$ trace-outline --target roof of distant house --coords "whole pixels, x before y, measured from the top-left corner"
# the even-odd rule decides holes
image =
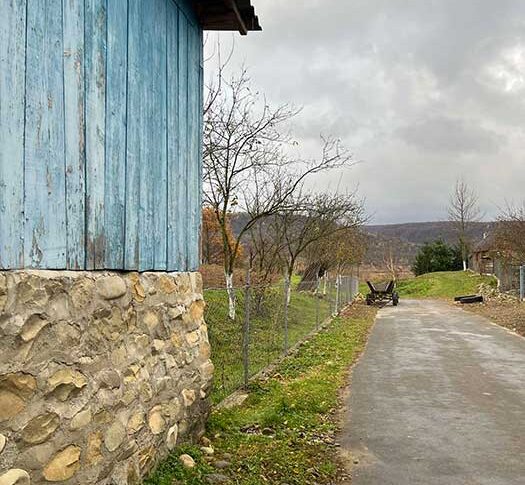
[[[242,35],[246,35],[250,31],[258,31],[262,30],[254,8],[251,4],[251,0],[193,0],[193,4],[203,30],[229,31],[239,31]]]

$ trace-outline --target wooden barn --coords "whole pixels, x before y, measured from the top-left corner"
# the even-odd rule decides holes
[[[203,75],[203,30],[236,30],[242,34],[261,29],[249,0],[2,0],[0,16],[0,269],[40,268],[49,269],[191,271],[197,269],[201,200],[201,142]]]
[[[44,485],[53,482],[90,485],[137,484],[179,444],[196,441],[204,432],[214,371],[204,315],[202,283],[198,273],[201,208],[201,146],[203,87],[203,30],[236,30],[242,34],[261,28],[249,0],[0,0],[0,484]]]

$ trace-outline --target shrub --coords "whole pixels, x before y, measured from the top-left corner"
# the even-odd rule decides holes
[[[425,244],[420,250],[416,257],[412,270],[416,276],[427,273],[442,271],[454,271],[462,269],[462,263],[461,252],[458,248],[451,246],[440,240]]]

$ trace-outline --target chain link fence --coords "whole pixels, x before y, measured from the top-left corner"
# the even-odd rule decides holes
[[[207,304],[205,314],[212,351],[212,357],[215,367],[215,388],[213,396],[214,402],[219,402],[233,392],[247,384],[249,379],[288,352],[291,347],[305,339],[313,331],[320,328],[323,322],[340,312],[347,304],[351,303],[358,292],[358,279],[352,276],[338,276],[334,278],[323,278],[313,282],[301,282],[300,286],[309,290],[299,290],[297,282],[283,282],[271,285],[254,285],[249,282],[232,290],[235,302],[235,316],[231,319],[228,291],[224,288],[208,288],[203,293]]]

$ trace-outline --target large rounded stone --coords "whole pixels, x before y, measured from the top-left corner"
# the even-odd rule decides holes
[[[166,444],[168,449],[171,450],[175,448],[177,443],[178,435],[178,427],[176,424],[169,428],[166,439]]]
[[[114,389],[120,387],[121,383],[121,378],[118,372],[112,369],[104,369],[99,373],[98,378],[100,382],[101,387],[106,388]]]
[[[148,424],[152,433],[155,435],[159,434],[165,429],[166,423],[163,415],[161,406],[156,406],[152,408],[148,416]]]
[[[214,366],[212,362],[208,361],[206,362],[200,366],[199,370],[201,375],[201,378],[205,381],[209,381],[213,376],[214,370]]]
[[[59,400],[66,401],[72,392],[81,389],[87,385],[87,379],[83,374],[75,370],[68,368],[58,370],[48,379],[49,391],[54,393]]]
[[[4,274],[0,274],[0,312],[4,310],[5,305],[7,301],[7,279]]]
[[[182,392],[183,400],[185,407],[189,407],[194,403],[196,399],[196,395],[195,390],[191,389],[184,389]]]
[[[29,421],[20,434],[24,442],[31,444],[38,444],[47,440],[56,430],[60,424],[60,420],[58,415],[54,413],[47,413],[36,417]]]
[[[146,296],[145,293],[144,288],[141,283],[139,275],[136,273],[132,273],[129,278],[132,284],[132,293],[134,300],[135,300],[140,303],[144,301]]]
[[[193,321],[197,321],[201,319],[203,316],[205,306],[205,302],[202,300],[197,300],[192,303],[190,307],[190,315]]]
[[[166,294],[171,294],[177,290],[177,286],[175,281],[174,278],[167,276],[163,275],[159,280],[159,287],[162,292]]]
[[[25,470],[17,469],[12,469],[0,476],[0,485],[30,485],[30,476]]]
[[[40,314],[32,314],[26,321],[20,332],[20,336],[24,342],[32,341],[40,332],[44,327],[48,325],[48,321]]]
[[[199,341],[200,337],[200,333],[198,330],[194,330],[196,331],[189,332],[186,336],[187,343],[192,347],[196,345]]]
[[[5,421],[15,416],[21,412],[25,407],[25,401],[21,398],[15,394],[7,390],[0,389],[0,422]]]
[[[137,413],[133,414],[130,418],[127,424],[127,429],[128,433],[133,434],[139,431],[143,427],[145,422],[144,415],[141,411]]]
[[[92,433],[88,436],[86,452],[85,456],[86,464],[90,465],[94,465],[100,462],[103,458],[101,449],[103,440],[102,437],[102,433],[99,431]]]
[[[194,468],[196,464],[194,460],[190,455],[186,454],[182,454],[179,458],[180,461],[184,468]]]
[[[9,374],[0,377],[0,388],[5,388],[10,390],[22,398],[26,400],[30,398],[33,394],[37,386],[36,379],[32,375],[23,373],[15,373]]]
[[[43,471],[44,478],[48,481],[55,482],[68,480],[70,478],[77,472],[80,466],[80,460],[81,450],[78,446],[70,445],[56,454],[46,466]]]
[[[29,374],[19,373],[14,374],[8,374],[0,377],[0,422],[4,421],[13,417],[20,413],[26,407],[26,402],[33,394],[37,386],[35,378]]]
[[[107,300],[111,300],[122,297],[127,291],[126,285],[124,280],[118,276],[108,276],[97,279],[96,284],[97,291],[101,297]]]
[[[93,296],[95,284],[91,279],[85,279],[83,278],[74,285],[70,292],[70,297],[74,307],[78,310],[86,310],[93,301],[94,300]]]
[[[91,409],[88,408],[76,414],[72,419],[70,425],[70,430],[75,430],[80,429],[86,426],[91,422],[92,416]]]
[[[143,322],[144,322],[150,331],[152,331],[159,325],[160,321],[158,316],[155,312],[151,311],[147,311],[149,312],[146,312],[143,318]]]
[[[119,421],[115,421],[107,430],[104,439],[104,443],[106,447],[110,452],[114,451],[119,448],[123,441],[126,436],[126,431],[123,425]]]

